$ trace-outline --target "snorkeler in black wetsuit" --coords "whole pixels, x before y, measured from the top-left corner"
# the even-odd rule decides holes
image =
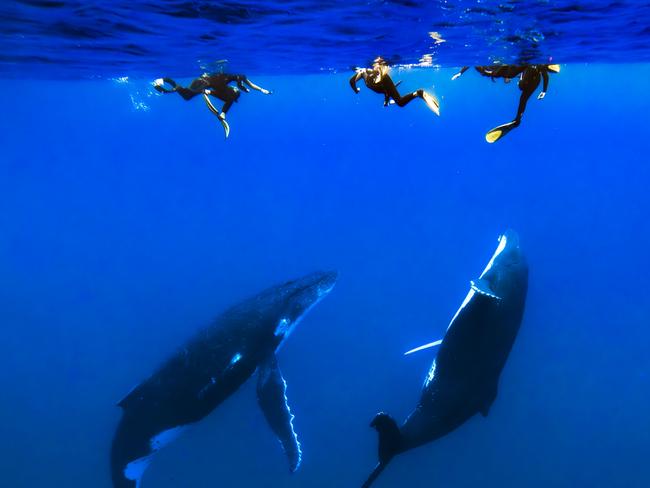
[[[224,129],[226,138],[228,137],[230,130],[229,126],[225,119],[228,111],[234,102],[236,102],[241,95],[240,90],[248,93],[250,88],[261,92],[268,95],[270,91],[262,88],[254,84],[244,75],[237,75],[220,73],[204,74],[192,81],[189,87],[184,87],[179,85],[173,80],[169,78],[158,79],[154,81],[154,88],[161,93],[177,93],[186,100],[190,100],[199,94],[203,95],[205,101],[210,111],[217,116]],[[210,100],[208,94],[225,102],[220,113],[214,106]],[[237,87],[232,87],[228,85],[236,81]],[[169,89],[164,86],[165,82],[173,88]]]
[[[541,92],[538,97],[539,101],[545,97],[549,81],[549,73],[557,73],[561,70],[559,65],[496,65],[485,67],[476,67],[477,71],[484,76],[487,76],[493,79],[498,78],[504,78],[504,82],[508,82],[516,76],[520,76],[518,86],[522,93],[521,94],[516,116],[514,120],[491,129],[485,136],[487,142],[492,143],[496,142],[512,130],[520,125],[528,101],[543,80],[543,87]],[[469,68],[463,67],[459,72],[452,77],[452,81],[461,76]]]
[[[434,96],[421,89],[407,94],[403,96],[398,92],[397,87],[400,82],[396,85],[392,80],[389,74],[390,69],[386,61],[383,58],[379,57],[374,60],[372,68],[367,68],[357,69],[356,73],[350,78],[349,82],[351,87],[355,93],[359,93],[360,89],[356,85],[357,81],[363,79],[367,87],[373,91],[384,95],[384,106],[388,106],[392,99],[398,106],[403,107],[416,98],[421,98],[433,112],[439,115],[439,102]]]

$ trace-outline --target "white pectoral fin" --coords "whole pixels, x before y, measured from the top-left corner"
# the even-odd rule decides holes
[[[258,401],[268,423],[280,442],[288,458],[291,472],[296,472],[301,462],[301,447],[293,427],[293,416],[290,411],[286,395],[286,383],[277,364],[276,356],[272,354],[267,361],[259,367],[257,390]]]
[[[408,355],[417,352],[438,346],[442,343],[442,339],[436,341],[425,344],[410,350],[404,353],[404,355]]]
[[[137,459],[127,464],[123,472],[124,478],[131,481],[135,483],[136,488],[140,487],[142,477],[152,460],[152,456],[150,455]]]
[[[481,295],[496,299],[497,300],[501,300],[501,298],[493,292],[488,281],[481,278],[477,280],[471,281],[471,286],[472,290]]]

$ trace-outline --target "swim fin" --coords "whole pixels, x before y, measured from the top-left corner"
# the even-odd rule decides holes
[[[434,112],[436,115],[440,116],[440,106],[439,102],[436,97],[430,94],[425,91],[423,91],[422,97],[424,101],[430,110]]]
[[[560,65],[558,64],[551,64],[553,65],[548,65],[547,68],[550,72],[557,73],[559,73],[561,69]]]
[[[220,113],[214,106],[211,102],[207,94],[203,93],[204,100],[209,110],[218,118],[224,129],[225,134],[225,138],[228,138],[230,130],[229,125],[225,119]]]
[[[152,84],[155,90],[161,93],[173,93],[176,89],[177,85],[172,79],[166,78],[160,78],[153,81]],[[172,88],[172,90],[164,86],[167,82]]]
[[[488,143],[493,143],[499,140],[507,134],[513,129],[519,125],[515,120],[511,122],[507,123],[496,127],[487,132],[485,138]]]
[[[224,129],[225,134],[225,138],[228,138],[230,130],[229,124],[227,122],[224,118],[220,117],[218,117]]]

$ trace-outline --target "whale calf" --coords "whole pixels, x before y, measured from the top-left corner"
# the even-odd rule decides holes
[[[288,458],[291,472],[297,469],[301,461],[300,445],[293,427],[293,416],[290,411],[285,393],[286,383],[277,364],[275,353],[303,316],[333,289],[337,279],[337,272],[319,272],[268,289],[227,310],[216,319],[212,325],[200,331],[147,379],[130,391],[118,404],[124,411],[114,436],[111,451],[111,474],[114,488],[140,487],[142,476],[155,452],[175,438],[185,427],[202,419],[233,393],[257,371],[257,395],[260,406],[270,427],[278,438]]]
[[[424,382],[418,404],[400,428],[391,416],[381,411],[369,424],[379,432],[379,462],[362,487],[368,488],[384,469],[394,456],[437,439],[451,432],[477,413],[487,417],[490,407],[496,398],[499,378],[520,327],[524,311],[528,282],[528,267],[520,248],[517,234],[510,230],[501,236],[495,253],[478,279],[471,282],[469,293],[452,319],[442,340],[436,341],[411,350],[407,354],[439,345],[438,353],[429,370]]]

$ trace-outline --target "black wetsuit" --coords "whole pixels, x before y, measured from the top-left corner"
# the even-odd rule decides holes
[[[539,85],[543,78],[543,86],[542,91],[546,93],[549,81],[548,68],[546,65],[530,65],[523,68],[520,81],[519,80],[518,86],[522,93],[521,94],[516,117],[514,121],[516,125],[519,125],[529,99],[539,86]]]
[[[227,113],[232,104],[237,101],[241,94],[240,90],[247,92],[250,90],[242,83],[247,81],[246,75],[238,75],[218,73],[207,74],[193,80],[188,88],[179,85],[173,80],[169,78],[163,78],[163,81],[171,85],[174,90],[168,90],[157,88],[160,91],[168,92],[175,91],[186,100],[190,100],[196,96],[205,93],[205,90],[210,90],[209,94],[225,102],[221,112]],[[231,82],[236,82],[238,88],[229,86]]]
[[[478,66],[474,69],[483,76],[490,77],[493,81],[497,78],[502,78],[506,81],[517,77],[523,72],[525,68],[524,66],[507,65],[493,65],[489,66]]]
[[[512,124],[517,127],[520,123],[528,101],[537,88],[543,77],[543,91],[547,91],[549,79],[547,65],[493,65],[489,66],[478,66],[474,68],[483,76],[491,78],[493,81],[497,78],[502,78],[507,81],[521,75],[518,86],[522,93],[521,94],[516,116]],[[463,67],[459,72],[460,75],[467,71],[468,67]]]
[[[409,93],[403,96],[398,92],[397,87],[388,74],[379,75],[376,70],[369,69],[365,69],[360,77],[358,72],[350,80],[350,85],[356,94],[357,90],[356,83],[359,78],[363,78],[366,86],[374,92],[385,95],[384,105],[387,105],[392,98],[398,106],[403,107],[416,98],[423,98],[423,90],[420,89],[415,92]]]
[[[506,82],[516,77],[524,71],[525,66],[509,65],[491,65],[487,66],[476,66],[475,68],[477,72],[483,76],[491,78],[493,82],[497,78],[503,78]],[[469,68],[468,66],[463,66],[457,75],[463,75]]]

